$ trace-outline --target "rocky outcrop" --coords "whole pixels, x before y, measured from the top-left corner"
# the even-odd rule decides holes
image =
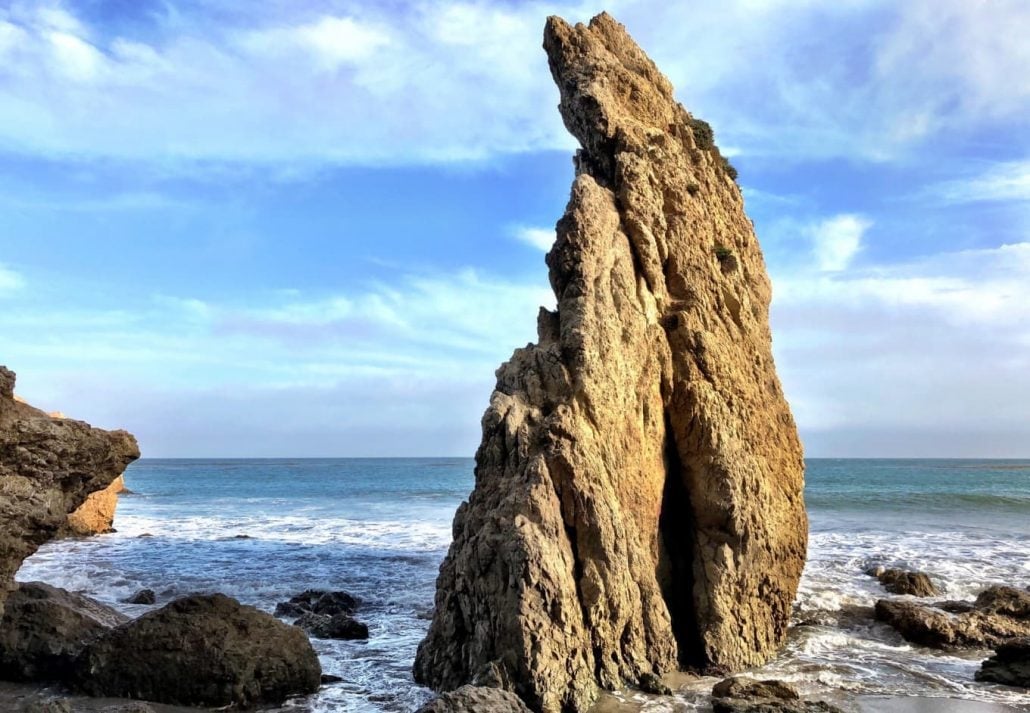
[[[956,602],[942,602],[937,605],[921,605],[911,601],[899,600],[879,600],[874,608],[877,619],[890,625],[906,640],[916,644],[933,648],[952,650],[967,648],[990,648],[1015,637],[1030,636],[1030,593],[1008,586],[992,586],[980,594],[974,603],[962,606]]]
[[[116,611],[89,598],[41,583],[21,583],[9,596],[0,625],[0,678],[7,680],[65,680],[70,674],[73,662],[86,645],[113,627],[126,622],[128,618]]]
[[[915,572],[894,568],[877,567],[867,571],[868,575],[876,578],[888,592],[900,595],[909,595],[917,597],[931,597],[940,593],[933,583],[928,574],[921,572]]]
[[[1030,637],[1011,640],[998,646],[993,656],[985,661],[975,675],[976,680],[1030,689]]]
[[[81,421],[53,417],[14,398],[15,373],[0,366],[0,524],[0,615],[8,593],[14,586],[14,575],[24,559],[61,531],[71,513],[81,506],[89,494],[107,488],[140,453],[135,440],[128,432],[96,429]]]
[[[676,668],[735,669],[765,662],[783,641],[806,552],[807,525],[802,496],[803,460],[796,429],[774,369],[768,315],[771,289],[759,246],[731,170],[712,142],[711,129],[674,101],[671,85],[616,21],[603,13],[584,26],[549,18],[543,41],[560,94],[562,119],[580,143],[570,201],[547,259],[558,311],[540,311],[537,343],[518,350],[497,372],[497,386],[484,417],[474,492],[455,514],[453,543],[439,573],[434,620],[414,662],[415,679],[438,690],[454,690],[492,667],[534,711],[584,711],[602,688],[617,688]]]
[[[68,534],[83,536],[109,533],[113,531],[113,523],[119,494],[125,491],[124,477],[120,475],[104,489],[90,494],[82,505],[68,516],[67,527]]]
[[[530,709],[514,694],[499,689],[466,685],[452,692],[444,693],[418,709],[417,713],[530,713]]]
[[[265,703],[278,704],[291,695],[316,692],[320,685],[321,668],[317,657],[304,633],[261,611],[220,594],[187,596],[108,632],[86,648],[76,663],[73,684],[88,695],[137,698],[176,705],[247,707]]]

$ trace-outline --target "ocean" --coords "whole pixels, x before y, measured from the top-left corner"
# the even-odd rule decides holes
[[[265,610],[307,588],[343,589],[364,600],[358,618],[370,625],[370,639],[364,642],[313,641],[326,672],[344,678],[312,698],[285,705],[283,711],[410,712],[431,695],[411,680],[410,666],[431,614],[437,569],[450,541],[452,513],[473,487],[472,459],[418,459],[142,460],[130,466],[125,479],[132,493],[121,496],[113,535],[49,543],[21,567],[19,581],[37,580],[84,593],[136,616],[149,608],[119,602],[141,588],[155,589],[160,603],[190,592],[222,592]],[[1014,689],[973,682],[973,673],[987,653],[949,654],[914,647],[861,612],[885,593],[864,571],[879,564],[929,571],[949,599],[971,598],[989,583],[1030,586],[1030,461],[809,459],[806,474],[810,530],[809,557],[795,609],[795,626],[780,657],[754,674],[791,681],[805,693],[839,696],[917,695],[994,702],[1030,711],[1030,697]],[[647,711],[703,710],[714,678],[687,684],[673,699],[623,694]]]

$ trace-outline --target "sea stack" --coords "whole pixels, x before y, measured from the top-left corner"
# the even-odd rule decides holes
[[[679,668],[727,671],[764,663],[783,642],[806,553],[802,447],[773,365],[768,314],[772,286],[733,171],[714,145],[711,129],[676,102],[669,82],[614,18],[602,13],[585,26],[549,17],[543,38],[565,125],[580,143],[571,197],[547,261],[558,310],[539,312],[539,342],[520,349],[499,369],[476,458],[475,490],[455,515],[453,543],[439,573],[434,619],[415,660],[415,679],[440,691],[470,683],[509,688],[537,712],[586,711],[600,688],[613,689]]]
[[[0,365],[0,526],[0,616],[8,594],[14,587],[14,576],[24,559],[66,528],[69,515],[83,505],[89,495],[107,488],[140,454],[135,438],[125,431],[107,431],[95,428],[83,422],[51,415],[30,406],[14,396],[15,374]]]

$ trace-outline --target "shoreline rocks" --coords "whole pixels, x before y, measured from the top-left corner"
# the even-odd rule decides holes
[[[14,397],[15,373],[0,366],[0,520],[4,525],[0,530],[0,616],[9,592],[15,587],[14,576],[24,560],[65,529],[69,515],[81,506],[91,494],[105,489],[140,455],[137,443],[132,435],[124,431],[106,431],[75,420],[50,416]]]
[[[904,600],[878,600],[875,606],[875,618],[890,625],[911,643],[939,649],[992,648],[1012,638],[1030,636],[1030,592],[1002,585],[995,585],[981,592],[972,604],[949,601],[926,605]]]
[[[601,689],[616,689],[681,668],[732,671],[766,662],[784,642],[807,547],[801,444],[774,368],[768,314],[772,286],[733,171],[714,143],[711,127],[678,105],[667,80],[615,19],[602,13],[585,26],[549,17],[543,38],[565,125],[580,143],[571,195],[547,261],[558,310],[538,313],[538,342],[517,350],[501,368],[482,425],[474,492],[454,516],[454,541],[439,573],[434,619],[414,661],[414,679],[439,691],[460,688],[493,667],[531,709],[548,713],[587,711]]]

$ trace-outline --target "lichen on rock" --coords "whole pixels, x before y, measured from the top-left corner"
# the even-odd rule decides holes
[[[518,350],[497,372],[497,385],[483,419],[474,491],[455,516],[453,544],[440,570],[433,623],[415,658],[415,679],[440,691],[486,678],[514,691],[535,711],[586,711],[600,688],[614,689],[677,668],[732,670],[765,662],[783,641],[807,548],[802,449],[773,365],[768,317],[771,289],[759,246],[738,189],[709,137],[699,142],[696,120],[675,100],[670,83],[616,21],[603,13],[584,26],[549,17],[543,42],[561,97],[561,117],[580,144],[571,196],[547,260],[558,309],[539,313],[537,343]]]

